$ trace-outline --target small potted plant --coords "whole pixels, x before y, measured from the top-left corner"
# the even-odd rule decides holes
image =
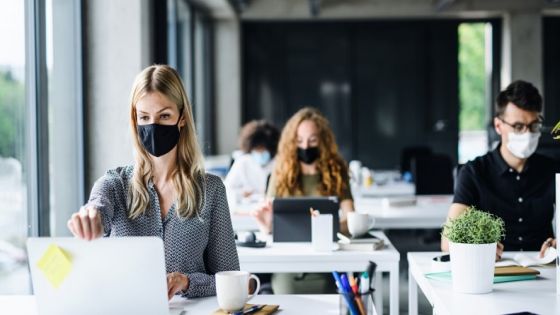
[[[558,121],[558,122],[554,128],[553,127],[552,134],[553,138],[557,140],[560,140],[560,121]]]
[[[479,210],[471,206],[463,214],[443,225],[442,235],[449,240],[449,249],[451,261],[451,271],[454,292],[477,294],[492,292],[497,242],[503,238],[505,230],[504,223],[502,219],[489,213]]]

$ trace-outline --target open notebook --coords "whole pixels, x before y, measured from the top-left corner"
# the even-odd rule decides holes
[[[539,258],[538,253],[529,255],[524,253],[520,253],[516,254],[513,258],[509,258],[503,259],[497,262],[496,262],[495,266],[498,267],[517,266],[521,266],[526,267],[531,266],[546,265],[556,260],[557,254],[557,250],[554,248],[549,248],[546,252],[543,258]]]

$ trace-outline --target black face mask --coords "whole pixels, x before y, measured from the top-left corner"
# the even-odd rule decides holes
[[[140,137],[141,142],[146,150],[152,155],[156,157],[164,155],[173,149],[177,144],[180,136],[178,125],[180,118],[180,116],[176,125],[171,125],[152,124],[144,125],[137,125],[137,131]]]
[[[297,147],[297,152],[298,160],[306,164],[311,164],[315,161],[316,161],[319,156],[319,151],[318,147],[310,147],[306,149],[304,149]]]

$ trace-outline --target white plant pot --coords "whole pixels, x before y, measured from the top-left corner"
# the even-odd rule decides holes
[[[451,267],[453,290],[460,293],[479,294],[488,293],[492,291],[496,250],[497,243],[483,244],[465,244],[449,242],[449,249],[451,261]]]

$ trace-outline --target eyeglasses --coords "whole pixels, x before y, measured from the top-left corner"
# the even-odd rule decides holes
[[[532,133],[542,132],[541,131],[541,130],[543,126],[542,120],[540,117],[538,120],[531,123],[530,124],[516,123],[513,124],[509,123],[502,118],[498,117],[502,122],[511,127],[512,127],[515,134],[520,134],[524,133],[528,130]]]

